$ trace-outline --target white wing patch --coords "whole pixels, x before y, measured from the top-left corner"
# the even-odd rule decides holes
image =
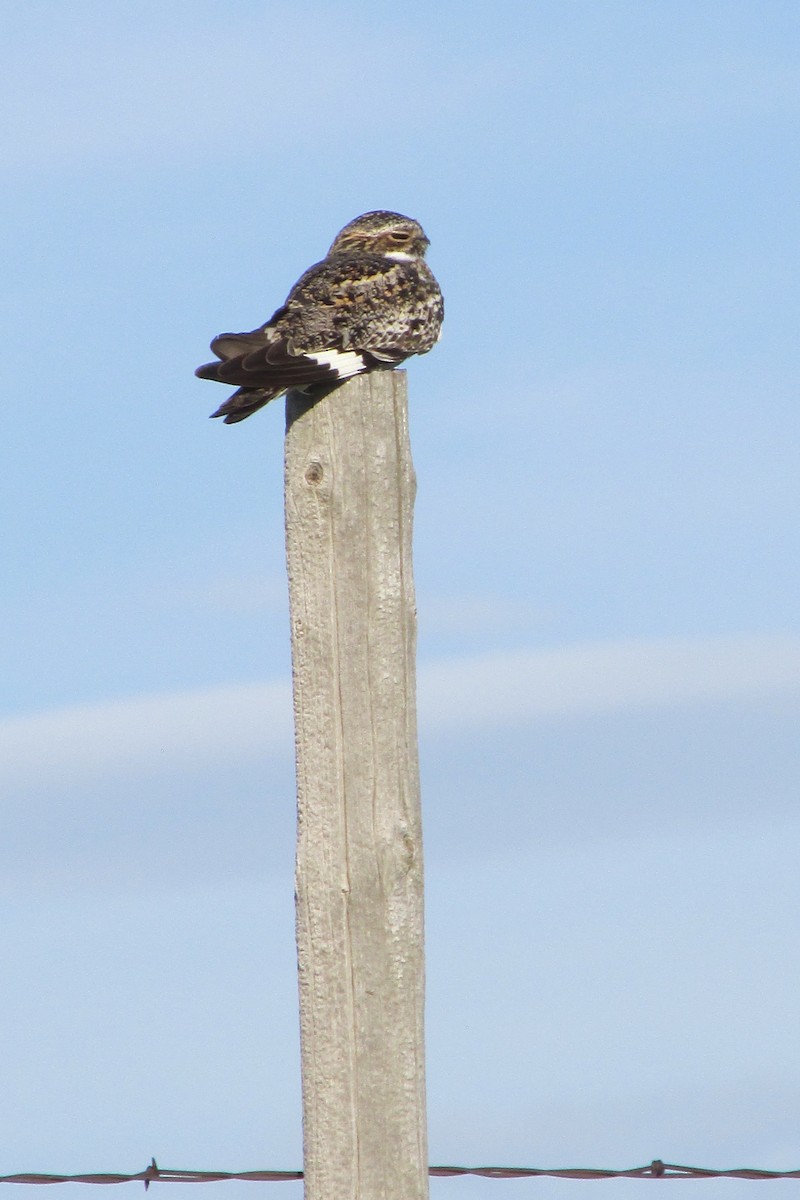
[[[359,353],[351,351],[340,351],[334,350],[320,352],[313,354],[306,352],[304,356],[319,365],[335,371],[339,378],[348,378],[364,371],[366,367],[364,360]]]

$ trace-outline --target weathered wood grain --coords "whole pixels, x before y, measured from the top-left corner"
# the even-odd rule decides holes
[[[303,1084],[305,1185],[307,1200],[423,1200],[428,1194],[424,1061],[423,876],[415,690],[416,615],[412,567],[412,526],[415,483],[409,443],[405,372],[381,372],[352,379],[312,407],[297,393],[287,398],[286,479],[286,537],[290,590],[298,794],[297,925]]]

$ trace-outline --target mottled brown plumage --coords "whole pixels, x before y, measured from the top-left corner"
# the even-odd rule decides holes
[[[423,258],[429,242],[418,222],[396,213],[377,210],[354,219],[337,235],[325,259],[308,269],[293,287],[284,305],[263,325],[252,332],[219,334],[210,345],[218,360],[197,368],[196,376],[239,387],[212,415],[230,424],[241,420],[292,387],[304,390],[324,389],[353,375],[376,369],[391,369],[411,355],[428,352],[439,338],[444,306],[439,286]]]

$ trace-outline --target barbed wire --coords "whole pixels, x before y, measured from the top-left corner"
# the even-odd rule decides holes
[[[621,1170],[586,1168],[546,1168],[489,1166],[475,1167],[442,1165],[429,1167],[430,1177],[476,1176],[501,1179],[529,1178],[542,1176],[580,1180],[619,1178],[657,1179],[722,1178],[755,1180],[778,1179],[800,1179],[800,1169],[777,1171],[754,1168],[742,1168],[721,1170],[672,1164],[656,1159],[644,1166]],[[234,1180],[263,1182],[298,1181],[304,1179],[302,1170],[258,1170],[239,1172],[161,1169],[154,1158],[145,1170],[134,1174],[102,1173],[71,1175],[28,1173],[0,1176],[0,1183],[33,1184],[82,1183],[100,1185],[143,1182],[146,1190],[152,1182],[202,1183]]]

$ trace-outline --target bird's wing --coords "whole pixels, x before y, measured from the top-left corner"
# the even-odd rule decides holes
[[[237,356],[244,355],[264,344],[265,331],[274,326],[285,312],[285,307],[280,307],[266,323],[254,331],[239,333],[224,333],[215,337],[209,346],[218,359],[226,360]]]
[[[204,364],[195,372],[198,377],[247,388],[268,389],[275,394],[290,388],[326,386],[377,366],[393,366],[407,358],[408,351],[390,344],[382,345],[385,308],[391,301],[394,264],[378,256],[341,256],[323,261],[308,270],[293,288],[287,301],[264,325],[250,332],[221,334],[210,344],[219,361]]]
[[[221,361],[205,364],[195,371],[199,377],[242,387],[282,391],[289,388],[310,387],[329,384],[364,371],[368,365],[363,355],[334,347],[314,353],[298,351],[282,336],[273,334],[268,340],[262,340],[260,345]]]
[[[434,344],[441,320],[441,296],[434,280],[424,265],[399,262],[377,255],[343,253],[331,256],[307,270],[294,287],[284,305],[260,328],[248,333],[220,335],[210,344],[219,361],[199,366],[195,375],[242,388],[267,390],[274,396],[287,389],[324,387],[377,367],[395,367],[411,354],[425,352]]]

